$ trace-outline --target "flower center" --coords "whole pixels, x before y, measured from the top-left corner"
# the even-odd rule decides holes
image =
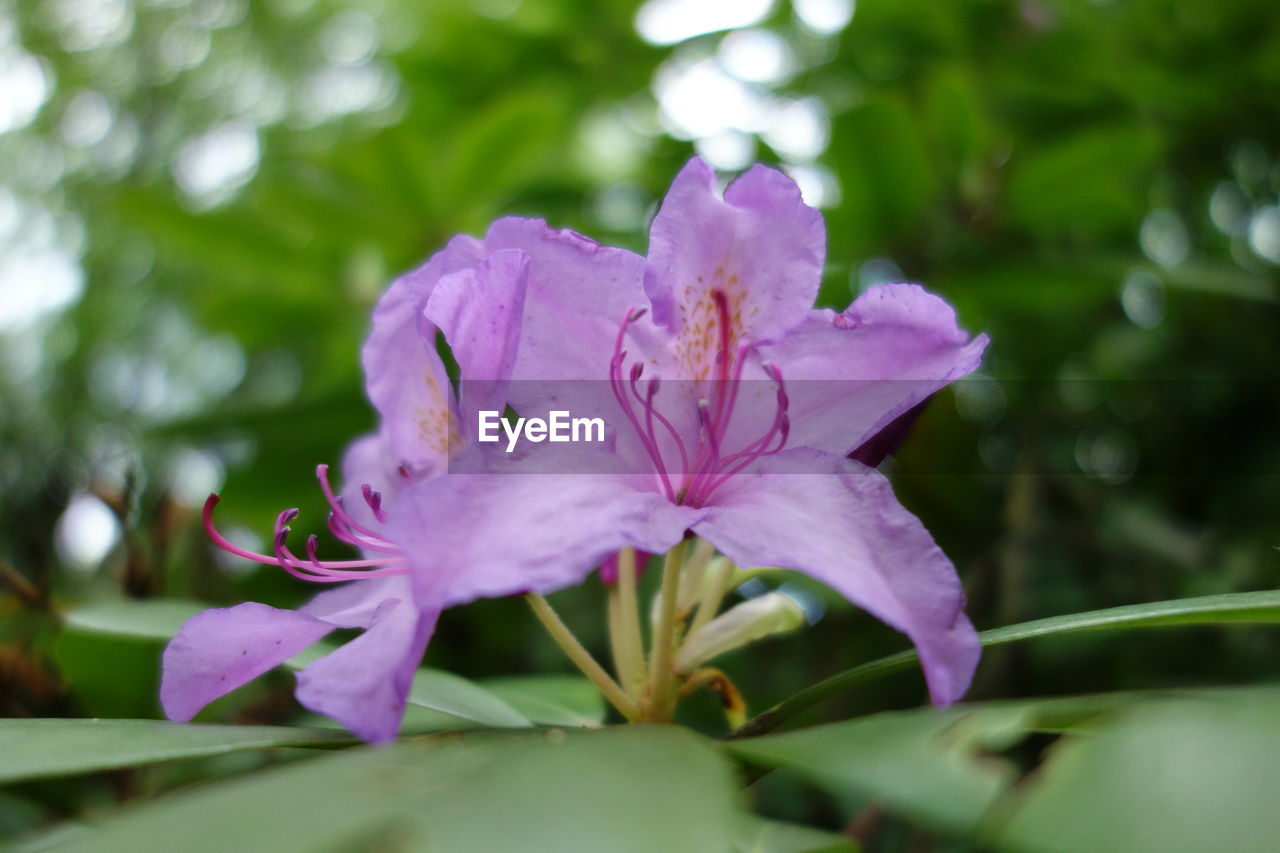
[[[773,420],[758,438],[729,453],[724,446],[738,397],[743,374],[752,345],[733,346],[733,334],[727,297],[719,290],[712,290],[717,336],[713,380],[695,379],[698,430],[696,436],[684,436],[656,405],[662,377],[652,377],[642,391],[640,382],[645,366],[638,360],[625,370],[628,351],[623,347],[629,326],[645,315],[647,309],[629,309],[620,325],[609,370],[610,382],[615,397],[651,461],[668,499],[677,504],[698,507],[704,505],[718,487],[758,459],[780,452],[785,446],[789,435],[788,400],[780,368],[773,364],[763,364],[764,371],[776,384],[776,406]],[[672,439],[667,444],[679,457],[679,469],[674,468],[664,455],[659,427]]]

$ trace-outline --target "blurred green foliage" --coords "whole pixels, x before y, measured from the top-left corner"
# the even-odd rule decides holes
[[[966,326],[992,335],[985,374],[934,400],[887,471],[961,571],[979,628],[1102,606],[1280,586],[1280,394],[1280,114],[1280,9],[1266,0],[954,0],[860,0],[847,25],[811,10],[853,4],[780,2],[750,27],[654,45],[636,35],[637,4],[618,0],[0,0],[0,716],[155,716],[156,647],[61,632],[61,614],[75,604],[160,596],[293,605],[309,593],[287,576],[217,561],[198,528],[197,505],[217,487],[227,520],[264,536],[277,509],[301,504],[303,525],[322,519],[310,471],[372,425],[356,358],[372,301],[392,276],[419,263],[457,231],[479,232],[498,214],[536,215],[608,242],[643,250],[648,216],[674,172],[695,149],[728,171],[754,158],[787,166],[828,218],[829,254],[821,301],[840,307],[865,286],[896,277],[923,282],[955,303]],[[1241,628],[1047,641],[988,653],[973,694],[975,699],[1274,680],[1280,640],[1272,630]],[[760,709],[832,673],[902,646],[900,637],[810,585],[828,611],[809,631],[727,658],[723,667]],[[476,678],[556,671],[565,664],[516,601],[486,601],[445,616],[428,663]],[[238,760],[29,785],[0,801],[1,831],[16,831],[254,765]],[[235,693],[210,718],[284,724],[300,718],[285,674]],[[758,793],[768,812],[834,828],[849,820],[848,803],[766,777]],[[883,689],[830,701],[809,716],[824,719],[920,702],[919,677],[899,675]],[[593,648],[602,636],[599,590],[591,585],[561,594],[562,609]],[[691,704],[689,721],[715,732],[715,709],[705,697]],[[906,825],[881,831],[887,845],[918,841]],[[1181,710],[1157,719],[1159,732],[1188,725]],[[1082,747],[1077,766],[1109,760]]]

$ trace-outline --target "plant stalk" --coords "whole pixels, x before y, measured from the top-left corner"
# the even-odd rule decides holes
[[[643,689],[645,677],[645,659],[637,593],[637,556],[634,548],[621,549],[618,556],[618,576],[616,585],[610,590],[611,595],[616,595],[617,617],[617,632],[613,640],[615,644],[615,660],[619,670],[618,675],[624,689],[633,701],[638,701]]]
[[[543,596],[529,592],[525,597],[540,622],[560,647],[573,662],[630,723],[640,720],[639,708],[573,634]]]
[[[658,617],[654,633],[650,672],[648,704],[645,716],[648,721],[661,722],[669,720],[672,710],[672,684],[676,615],[681,571],[684,559],[685,543],[681,542],[668,552],[664,565]]]

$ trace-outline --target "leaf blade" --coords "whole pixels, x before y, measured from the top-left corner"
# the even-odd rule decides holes
[[[336,747],[357,742],[345,733],[322,729],[264,726],[185,724],[149,720],[71,719],[0,719],[0,753],[5,757],[0,766],[0,784],[130,767],[183,758],[205,757],[246,750],[280,747]]]
[[[1234,593],[1129,605],[1035,620],[981,632],[978,637],[985,648],[1054,635],[1099,630],[1125,630],[1141,628],[1220,624],[1280,624],[1280,589],[1253,592]],[[859,685],[906,669],[919,659],[915,650],[908,650],[846,670],[807,688],[751,719],[730,736],[736,739],[768,733],[796,714],[826,699]]]

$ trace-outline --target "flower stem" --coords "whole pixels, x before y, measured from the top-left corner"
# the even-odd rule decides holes
[[[624,547],[618,554],[618,576],[616,585],[609,591],[611,595],[616,594],[617,614],[617,632],[613,639],[619,678],[629,697],[635,700],[639,698],[645,677],[645,661],[642,632],[637,601],[637,559],[635,549]]]
[[[574,663],[628,721],[635,722],[640,718],[639,710],[635,704],[571,632],[543,596],[529,592],[525,597],[542,625],[566,654]]]
[[[676,622],[675,618],[678,600],[680,577],[686,544],[682,541],[668,552],[664,565],[658,617],[654,632],[649,685],[649,703],[647,719],[657,722],[668,720],[671,712],[671,686]]]

